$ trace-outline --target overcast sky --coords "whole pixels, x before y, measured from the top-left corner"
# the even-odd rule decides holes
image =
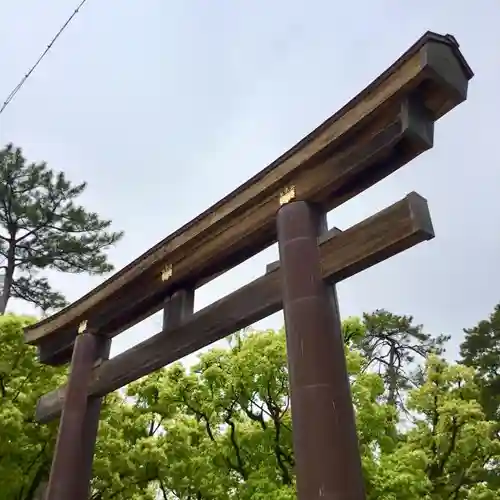
[[[337,288],[343,317],[382,308],[401,314],[411,314],[431,332],[452,334],[451,355],[455,356],[463,329],[486,317],[500,299],[500,201],[499,128],[500,104],[500,2],[493,0],[348,1],[304,0],[190,0],[90,0],[0,119],[0,145],[10,142],[22,147],[29,161],[46,161],[51,168],[65,171],[73,182],[89,182],[82,202],[89,208],[114,221],[114,228],[126,230],[125,238],[109,255],[118,269],[182,225],[268,164],[370,83],[427,30],[454,34],[476,75],[469,87],[469,99],[436,124],[434,148],[363,194],[330,213],[328,222],[344,229],[416,190],[428,199],[437,237],[342,283]],[[0,99],[6,97],[76,6],[78,0],[22,0],[1,3],[0,56]],[[195,308],[199,309],[262,274],[267,262],[278,258],[275,246],[198,291]],[[52,284],[74,301],[103,279],[53,273]],[[114,340],[114,354],[160,330],[160,317],[154,317]],[[281,327],[283,319],[280,313],[262,322],[259,326]],[[10,303],[15,312],[27,311],[26,305]]]

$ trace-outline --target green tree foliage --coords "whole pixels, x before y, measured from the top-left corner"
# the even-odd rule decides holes
[[[200,357],[200,362],[189,371],[177,364],[128,386],[128,395],[135,400],[133,411],[140,415],[143,431],[139,446],[144,457],[141,474],[157,484],[165,499],[295,499],[290,409],[289,405],[284,332],[267,331],[234,336],[229,349],[213,349]],[[495,435],[495,423],[487,420],[478,401],[479,389],[474,378],[474,370],[460,365],[449,365],[435,356],[429,356],[419,386],[409,391],[406,403],[409,414],[401,413],[396,406],[388,402],[383,378],[376,373],[365,369],[367,361],[362,350],[351,348],[345,351],[352,382],[352,393],[357,412],[357,424],[368,498],[382,500],[499,499],[498,493],[483,482],[485,469],[493,469],[500,454],[500,443]],[[395,433],[395,425],[404,417],[404,428]],[[345,329],[356,330],[356,322],[350,319]]]
[[[122,232],[108,232],[111,221],[99,219],[98,214],[87,211],[74,201],[85,191],[86,183],[72,185],[62,172],[56,173],[48,168],[45,163],[28,163],[19,149],[9,145],[0,151],[0,270],[4,276],[3,290],[0,290],[0,313],[5,312],[8,300],[14,297],[30,302],[44,311],[64,306],[66,302],[63,296],[52,289],[46,277],[40,276],[40,271],[52,269],[64,272],[100,274],[111,271],[113,267],[107,260],[105,251],[122,237]]]
[[[104,405],[95,458],[91,500],[155,500],[159,498],[182,500],[291,500],[295,499],[294,456],[292,446],[292,427],[287,374],[285,331],[248,332],[230,336],[228,348],[212,348],[189,370],[179,362],[129,385],[125,394],[115,393],[108,396]],[[368,333],[361,318],[350,318],[344,322],[346,349],[368,500],[500,500],[499,491],[490,478],[500,476],[500,442],[497,435],[497,422],[488,420],[481,405],[481,388],[474,368],[458,364],[448,364],[437,356],[428,355],[420,377],[405,396],[405,411],[388,401],[388,388],[383,376],[367,368],[369,361],[360,339]],[[9,491],[8,499],[35,500],[26,493],[33,481],[27,468],[40,452],[45,458],[36,463],[46,471],[54,436],[54,426],[37,426],[32,420],[35,399],[58,383],[60,372],[38,366],[15,399],[19,382],[35,364],[34,353],[22,343],[20,320],[5,315],[2,341],[12,347],[2,354],[3,366],[11,365],[21,352],[23,361],[16,376],[2,379],[10,403],[0,410],[0,425],[5,426],[0,433],[0,492]]]
[[[40,425],[33,419],[37,400],[43,395],[66,381],[66,370],[38,364],[36,349],[23,343],[23,328],[31,323],[33,319],[6,314],[0,317],[0,500],[41,500],[49,474],[57,431],[57,420],[48,425]],[[138,440],[144,433],[143,427],[133,408],[118,394],[109,394],[104,405],[96,461],[97,478],[94,489],[94,500],[109,498],[120,500],[155,500],[154,495],[147,492],[148,488],[154,488],[154,483],[139,481],[140,463],[136,460],[145,458],[138,444]],[[120,478],[120,471],[126,471],[125,475]],[[124,469],[128,463],[129,469]]]
[[[23,343],[23,328],[33,321],[28,318],[18,317],[9,314],[0,316],[0,493],[0,498],[12,500],[32,500],[36,492],[47,478],[50,468],[52,452],[58,422],[43,427],[34,421],[34,410],[38,398],[48,391],[57,387],[64,379],[64,370],[39,365],[36,358],[36,349]]]
[[[484,409],[488,417],[500,421],[500,303],[495,308],[489,319],[481,321],[474,327],[469,329],[465,329],[465,341],[461,344],[460,353],[462,363],[468,366],[475,367],[481,389],[481,400]]]
[[[432,500],[453,499],[495,500],[500,498],[498,490],[489,488],[484,481],[484,470],[488,469],[499,475],[498,461],[500,454],[500,442],[495,432],[496,423],[486,419],[479,402],[479,389],[475,382],[473,369],[458,365],[449,365],[438,357],[432,356],[427,361],[423,385],[409,392],[408,405],[416,416],[412,427],[402,436],[393,452],[389,454],[382,454],[378,460],[373,484],[372,497],[384,500],[416,500],[420,498]]]
[[[92,500],[156,500],[156,479],[158,474],[154,465],[156,461],[150,458],[156,454],[156,444],[154,440],[158,427],[151,428],[147,417],[142,415],[124,399],[121,394],[115,393],[107,396],[102,409],[98,440],[97,439],[94,462],[94,476],[92,482]]]
[[[490,419],[496,421],[496,435],[500,440],[500,304],[498,304],[488,319],[479,322],[475,327],[465,330],[465,339],[460,348],[460,362],[474,369],[477,383],[480,389],[480,395],[479,399],[486,416]],[[490,470],[485,470],[485,479],[491,487],[500,490],[500,463]]]
[[[431,354],[441,354],[448,337],[442,335],[434,337],[423,331],[423,326],[414,324],[413,317],[396,315],[384,310],[378,310],[372,313],[364,313],[358,328],[358,333],[353,340],[353,345],[363,353],[366,359],[368,367],[381,375],[385,383],[387,403],[404,407],[404,395],[407,390],[418,384],[421,377],[421,362]],[[359,327],[361,327],[363,334],[359,334]]]

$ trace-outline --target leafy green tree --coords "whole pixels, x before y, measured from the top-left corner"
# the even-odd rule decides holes
[[[105,400],[97,444],[91,500],[234,500],[292,500],[296,498],[285,332],[269,330],[262,332],[249,331],[231,336],[227,348],[214,348],[204,353],[191,369],[177,363],[129,385],[125,394],[111,393]],[[382,375],[367,369],[368,361],[359,341],[366,330],[361,319],[351,318],[344,323],[346,353],[368,500],[500,500],[499,489],[490,478],[500,477],[500,441],[497,434],[497,423],[486,418],[480,402],[481,388],[474,368],[458,364],[449,364],[435,356],[429,356],[415,387],[407,392],[406,411],[386,400],[387,389]],[[5,315],[0,321],[0,339],[7,348],[0,352],[3,398],[0,407],[0,490],[9,499],[36,500],[32,493],[48,474],[56,425],[39,426],[32,419],[35,402],[41,394],[57,385],[64,374],[61,370],[37,365],[34,351],[22,342],[22,327],[27,320]]]
[[[294,467],[286,364],[284,332],[265,331],[233,336],[229,349],[213,349],[201,356],[200,362],[189,371],[177,364],[130,385],[127,394],[135,400],[133,410],[141,417],[144,436],[140,442],[141,450],[149,450],[141,474],[149,471],[150,483],[157,484],[164,499],[294,499]],[[500,443],[494,433],[494,424],[486,419],[477,400],[479,392],[472,369],[458,365],[449,365],[436,357],[429,357],[427,367],[423,370],[420,386],[409,391],[407,403],[412,419],[386,400],[384,381],[379,374],[364,369],[367,362],[362,351],[351,347],[346,351],[357,418],[357,427],[369,500],[446,500],[451,499],[498,500],[498,494],[483,481],[483,468],[495,469],[500,452]],[[356,322],[350,319],[343,330],[357,331]],[[404,415],[405,427],[396,433],[393,429]]]
[[[189,373],[180,363],[128,386],[128,395],[135,399],[136,410],[149,421],[148,429],[156,429],[161,425],[162,431],[150,446],[153,451],[148,467],[157,472],[157,481],[164,498],[200,498],[205,499],[256,498],[291,498],[293,481],[293,460],[291,448],[291,426],[287,388],[287,379],[284,337],[269,331],[261,334],[237,335],[233,337],[231,349],[213,349],[201,357],[199,364]]]
[[[472,367],[475,371],[476,381],[480,389],[479,400],[486,415],[490,419],[496,421],[496,435],[500,440],[500,304],[498,304],[488,319],[479,322],[475,327],[465,330],[465,339],[460,348],[460,362],[467,366]],[[496,463],[498,467],[485,471],[485,479],[491,487],[500,490],[500,463]]]
[[[460,360],[463,364],[475,368],[481,389],[481,401],[484,409],[488,417],[500,421],[500,304],[498,304],[488,319],[479,322],[475,327],[464,330],[465,334],[465,339],[460,348]]]
[[[151,458],[156,452],[156,444],[158,427],[151,428],[148,419],[139,412],[125,400],[121,394],[114,393],[107,396],[103,405],[98,438],[95,452],[93,477],[91,487],[91,500],[156,500],[156,486],[155,481],[159,475]]]
[[[23,328],[33,322],[33,319],[6,314],[0,317],[0,420],[0,498],[7,500],[43,500],[50,469],[57,432],[58,420],[46,425],[38,424],[34,419],[35,405],[41,396],[66,381],[66,369],[38,364],[36,349],[24,343]],[[146,434],[141,417],[118,393],[107,396],[103,409],[95,465],[95,477],[93,483],[93,500],[109,499],[120,500],[156,500],[148,490],[155,487],[149,476],[140,476],[141,464],[147,463],[147,455],[140,445],[141,440]]]
[[[57,426],[57,422],[47,425],[40,425],[34,421],[34,411],[38,398],[48,391],[57,387],[63,381],[64,369],[39,365],[36,358],[36,350],[23,342],[23,328],[32,322],[32,319],[7,314],[0,317],[0,492],[0,497],[11,500],[32,500],[48,477]]]
[[[0,151],[0,270],[3,274],[3,288],[0,292],[0,314],[5,312],[9,299],[15,297],[31,303],[45,311],[51,308],[60,308],[66,304],[64,296],[52,289],[46,277],[40,276],[40,271],[51,269],[72,273],[104,274],[114,268],[107,260],[105,250],[121,239],[123,232],[108,232],[111,221],[99,219],[98,214],[86,211],[83,207],[75,203],[76,198],[86,189],[86,183],[72,185],[62,172],[56,173],[48,168],[45,163],[27,163],[20,149],[9,145]]]
[[[475,381],[474,370],[460,365],[451,365],[432,355],[427,362],[423,384],[409,393],[408,406],[416,415],[413,425],[401,438],[391,454],[380,454],[371,488],[371,498],[382,500],[414,500],[419,499],[440,500],[449,499],[499,500],[500,496],[498,489],[491,489],[485,481],[485,470],[499,476],[500,441],[496,433],[496,423],[487,420],[478,401],[480,391]]]

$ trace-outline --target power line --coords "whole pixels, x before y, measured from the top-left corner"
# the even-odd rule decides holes
[[[83,7],[87,0],[81,0],[81,2],[62,26],[46,48],[40,56],[36,62],[31,68],[23,77],[20,81],[7,97],[4,102],[0,110],[0,115],[14,98],[19,91],[31,75],[47,54],[51,49],[59,37],[61,35],[81,9]]]

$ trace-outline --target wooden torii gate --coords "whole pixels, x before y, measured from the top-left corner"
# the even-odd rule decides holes
[[[214,342],[283,308],[285,315],[298,498],[304,500],[327,498],[361,500],[365,497],[352,402],[345,362],[335,284],[377,263],[434,236],[426,200],[415,193],[345,231],[326,229],[326,213],[379,181],[433,146],[433,123],[467,98],[468,81],[474,76],[452,36],[428,32],[375,81],[299,143],[243,185],[70,306],[25,330],[25,341],[38,347],[40,362],[56,366],[71,362],[68,384],[42,397],[37,406],[37,419],[43,423],[61,416],[46,500],[87,500],[102,396]],[[264,275],[198,312],[192,312],[195,289],[278,241],[280,261],[268,265]],[[163,308],[165,321],[161,332],[109,360],[110,339]]]

